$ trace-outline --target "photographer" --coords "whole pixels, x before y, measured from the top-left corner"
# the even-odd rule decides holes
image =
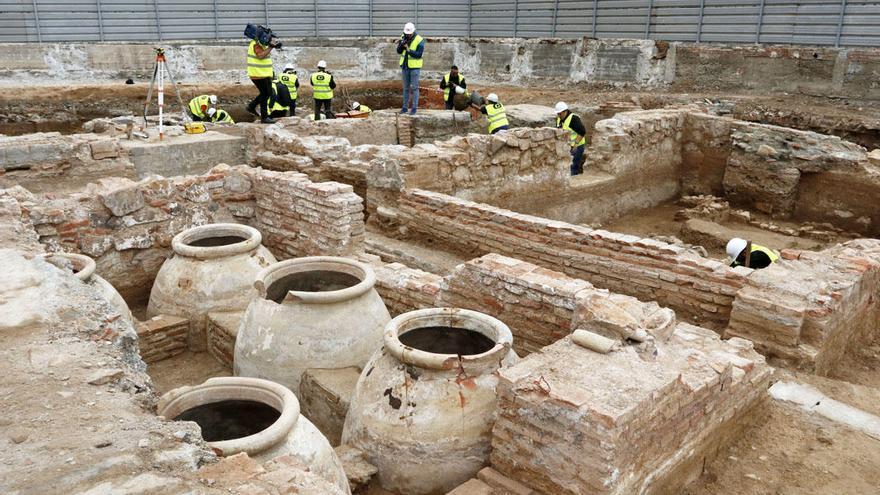
[[[412,95],[412,103],[410,114],[414,116],[418,107],[420,70],[423,66],[423,56],[425,45],[425,41],[420,35],[416,33],[414,24],[410,22],[405,25],[403,33],[397,44],[396,51],[400,54],[399,63],[402,71],[403,87],[403,105],[401,113],[406,113],[410,103],[410,95]]]
[[[268,112],[268,103],[272,90],[273,64],[270,55],[273,48],[280,48],[281,43],[271,34],[271,30],[265,30],[269,33],[267,46],[255,40],[250,41],[247,56],[247,70],[248,76],[259,91],[259,95],[247,106],[247,112],[256,115],[256,108],[258,104],[260,108],[261,123],[269,124],[274,123]]]

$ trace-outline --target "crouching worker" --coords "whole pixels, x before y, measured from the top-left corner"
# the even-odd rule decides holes
[[[499,102],[499,98],[495,93],[491,93],[486,98],[488,104],[484,105],[480,108],[480,112],[488,117],[488,130],[489,134],[494,134],[503,130],[509,129],[509,122],[506,116],[506,112],[504,106]]]
[[[224,110],[222,109],[209,108],[207,112],[210,122],[217,123],[224,123],[233,124],[235,123],[231,116]]]
[[[369,114],[373,113],[371,108],[356,101],[351,104],[351,107],[354,112],[355,111]]]
[[[726,247],[726,251],[728,255],[732,260],[731,267],[742,266],[755,269],[760,269],[768,267],[779,259],[779,255],[769,248],[752,243],[744,239],[738,238],[733,238],[728,243]]]
[[[215,106],[218,100],[216,95],[200,95],[189,100],[188,108],[190,115],[194,121],[210,121],[207,111]]]
[[[291,116],[295,115],[296,108],[297,104],[299,83],[294,64],[286,64],[282,73],[275,79],[275,95],[283,95],[287,98],[281,98],[287,101],[282,102],[287,108],[287,114]]]
[[[570,111],[568,105],[564,102],[558,102],[555,107],[555,111],[557,115],[556,123],[556,127],[568,131],[570,135],[570,153],[572,157],[572,162],[570,168],[571,176],[583,174],[583,164],[585,157],[586,131],[584,124],[579,117]]]

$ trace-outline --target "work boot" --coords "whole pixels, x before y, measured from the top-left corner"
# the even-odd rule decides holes
[[[416,109],[414,108],[410,111],[410,115],[416,115]]]
[[[268,116],[261,119],[261,123],[266,124],[274,124],[275,122],[275,120]]]
[[[407,113],[407,109],[405,108],[403,108],[400,112],[400,114],[405,114]]]
[[[256,109],[256,104],[252,102],[246,106],[246,111],[249,113],[254,115],[258,115]]]

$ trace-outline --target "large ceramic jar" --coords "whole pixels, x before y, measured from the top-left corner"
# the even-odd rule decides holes
[[[152,287],[147,313],[148,317],[164,314],[187,318],[191,321],[188,342],[189,350],[202,351],[207,350],[206,325],[207,313],[215,311],[244,311],[255,293],[253,285],[258,272],[276,261],[273,255],[261,245],[262,238],[260,232],[251,227],[238,224],[211,224],[188,229],[178,234],[172,240],[173,256],[164,262]]]
[[[343,431],[342,442],[364,450],[369,461],[378,467],[379,479],[384,489],[409,495],[445,493],[474,476],[488,461],[491,445],[491,430],[496,418],[497,369],[516,360],[509,328],[496,319],[478,312],[452,308],[438,308],[414,311],[398,316],[385,328],[383,348],[376,352],[362,372],[353,395]]]
[[[250,303],[239,327],[234,352],[234,375],[264,378],[283,384],[298,393],[302,372],[310,368],[332,369],[350,367],[362,368],[374,351],[382,345],[382,333],[391,316],[375,289],[375,272],[367,265],[350,259],[331,257],[307,257],[280,262],[261,271],[255,283],[258,293]]]
[[[131,312],[126,302],[114,287],[104,279],[96,274],[96,264],[93,259],[85,255],[59,252],[42,255],[46,261],[62,269],[70,269],[79,280],[96,288],[100,293],[119,313],[121,318],[130,324],[134,323]]]
[[[210,447],[224,457],[244,452],[261,463],[283,455],[292,455],[312,471],[338,486],[346,493],[350,493],[348,481],[340,461],[328,441],[310,421],[300,414],[299,402],[294,394],[282,385],[265,380],[239,377],[210,378],[200,385],[174,389],[163,395],[158,403],[158,414],[169,420],[193,421],[200,426],[203,437]]]

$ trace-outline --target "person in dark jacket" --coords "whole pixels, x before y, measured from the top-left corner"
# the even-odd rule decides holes
[[[555,111],[557,115],[556,123],[556,127],[568,131],[570,136],[570,151],[572,158],[570,169],[571,176],[582,174],[586,140],[586,130],[584,125],[579,116],[572,113],[565,102],[558,102],[555,107]]]
[[[778,254],[769,248],[752,243],[744,239],[738,238],[733,238],[728,243],[726,247],[726,251],[729,257],[733,260],[730,265],[732,267],[742,266],[755,269],[760,269],[768,267],[779,259]]]
[[[453,65],[449,73],[448,73],[440,80],[440,88],[444,90],[444,99],[446,111],[454,108],[454,97],[456,93],[456,88],[461,87],[463,90],[467,88],[467,84],[464,77],[460,74],[457,66]]]

